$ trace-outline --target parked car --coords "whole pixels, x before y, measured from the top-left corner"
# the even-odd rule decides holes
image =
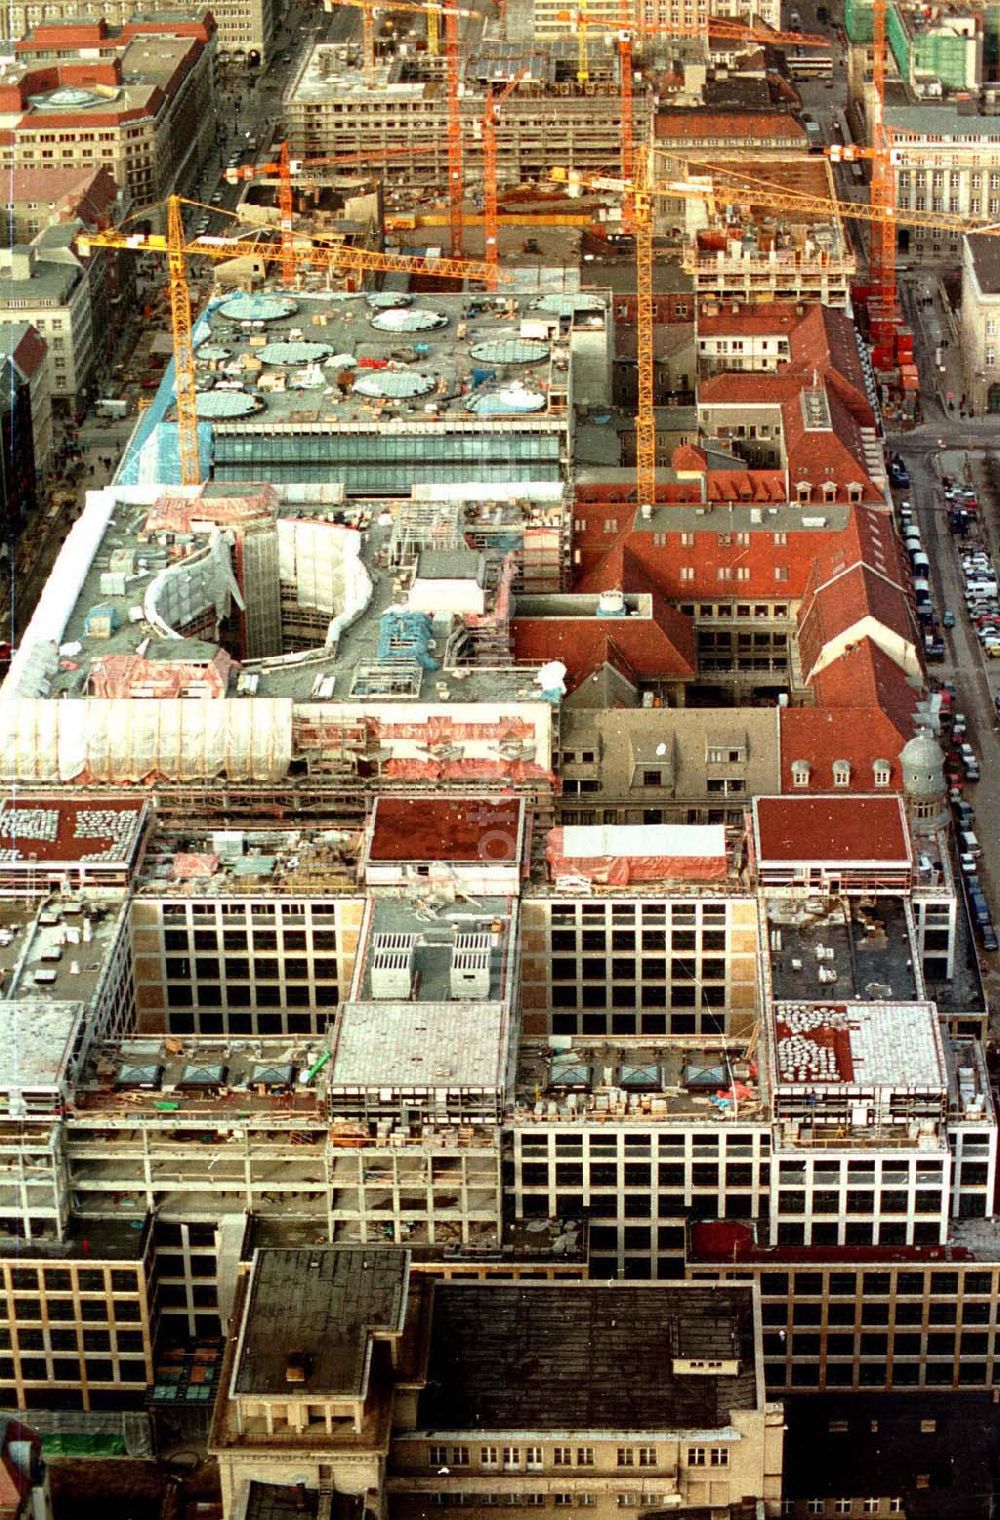
[[[960,829],[967,829],[973,827],[976,815],[974,807],[963,798],[955,804],[956,823]]]
[[[991,952],[995,952],[1000,946],[995,929],[992,922],[980,926],[980,937],[983,948],[987,951]]]
[[[991,913],[985,897],[981,892],[969,891],[969,898],[970,909],[975,923],[981,926],[987,923],[992,923]]]
[[[963,765],[965,780],[972,783],[980,781],[980,772],[978,762],[972,761],[965,761]]]
[[[944,628],[954,628],[956,620],[954,612],[949,609],[945,609],[942,618]]]

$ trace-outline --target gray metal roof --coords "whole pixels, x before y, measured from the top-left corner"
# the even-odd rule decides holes
[[[243,1339],[233,1383],[234,1395],[323,1396],[364,1397],[368,1382],[370,1341],[376,1334],[398,1335],[405,1311],[408,1256],[403,1250],[375,1247],[351,1249],[318,1246],[304,1249],[263,1248],[257,1255],[244,1316]],[[297,1358],[304,1379],[293,1383],[285,1376],[291,1357]]]
[[[697,1288],[677,1285],[521,1284],[514,1286],[495,1284],[436,1284],[434,1292],[432,1334],[427,1385],[419,1400],[418,1427],[442,1431],[609,1431],[712,1430],[729,1426],[731,1410],[756,1407],[755,1353],[750,1287]],[[737,1375],[676,1372],[674,1358],[737,1361]]]

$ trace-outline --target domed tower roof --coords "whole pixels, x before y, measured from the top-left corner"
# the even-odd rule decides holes
[[[945,790],[944,767],[944,755],[937,741],[925,730],[921,730],[904,746],[899,755],[902,772],[904,793],[908,796],[921,796],[930,797],[942,794]]]

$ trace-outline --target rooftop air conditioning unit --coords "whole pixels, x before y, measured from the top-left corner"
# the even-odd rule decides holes
[[[415,936],[410,933],[376,933],[373,937],[370,977],[371,994],[374,999],[408,999],[411,991]]]
[[[453,999],[486,999],[490,990],[490,936],[486,934],[457,934],[450,969],[450,994]]]

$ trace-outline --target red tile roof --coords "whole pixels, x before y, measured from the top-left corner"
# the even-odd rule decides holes
[[[714,302],[704,301],[697,314],[697,329],[699,337],[750,337],[790,336],[803,319],[802,307],[791,302],[772,302],[762,305],[747,305],[735,302]]]
[[[695,530],[693,544],[682,544],[680,530],[657,532],[655,543],[652,529],[641,528],[619,537],[602,556],[594,557],[578,579],[576,589],[594,594],[613,586],[628,591],[649,583],[670,600],[758,598],[798,600],[804,593],[818,552],[837,537],[836,531],[808,530],[787,533],[785,543],[776,542],[775,533],[764,526],[751,530],[749,545],[737,544],[734,534],[727,532],[725,518],[720,516],[711,529]],[[750,571],[747,579],[736,580],[736,569]],[[681,569],[694,572],[689,578],[681,579]],[[720,570],[732,571],[730,578],[720,577]]]
[[[911,861],[910,843],[901,803],[897,797],[825,796],[758,798],[754,804],[759,864],[808,860],[842,863],[877,861],[891,863]]]
[[[869,636],[888,653],[892,644],[902,642],[906,659],[915,662],[915,632],[911,609],[905,590],[861,563],[855,564],[822,584],[805,599],[799,615],[799,646],[802,671],[808,683],[817,672],[817,667],[829,645],[856,629],[858,639]]]
[[[901,791],[902,779],[898,756],[905,741],[887,715],[876,704],[858,705],[843,708],[823,707],[785,708],[779,713],[781,784],[782,792],[827,793],[834,785],[834,761],[847,761],[850,767],[850,792],[870,793],[875,787],[875,761],[888,761],[890,766],[888,790]],[[798,786],[793,776],[791,764],[796,761],[807,761],[810,768],[807,787]]]
[[[829,383],[817,368],[804,375],[784,366],[776,372],[728,371],[707,377],[699,386],[699,406],[704,408],[772,405],[780,408],[789,487],[794,500],[800,483],[806,482],[812,487],[811,507],[824,505],[823,488],[831,484],[835,489],[834,501],[850,501],[849,486],[861,486],[863,501],[883,502],[883,494],[868,475],[861,426],[869,423],[843,399],[847,385]],[[815,385],[824,394],[829,411],[829,427],[807,426],[802,394]],[[720,416],[718,426],[726,425]]]
[[[516,860],[520,835],[522,804],[518,798],[402,798],[382,796],[376,797],[368,859],[377,862],[414,861],[496,862]],[[506,839],[509,849],[498,848]]]
[[[6,355],[25,380],[30,380],[46,366],[47,350],[44,340],[36,328],[29,323],[19,323],[5,322],[0,327],[0,352],[3,352],[3,345],[6,335],[13,337],[15,328],[20,328],[20,334],[16,343],[12,343],[6,351]]]
[[[524,617],[510,621],[516,660],[561,660],[567,667],[566,685],[571,691],[608,663],[632,682],[668,677],[688,679],[696,673],[695,641],[691,620],[665,603],[660,595],[653,591],[651,617],[599,618],[594,616]],[[627,588],[646,591],[651,583],[641,566],[635,566]],[[612,589],[619,583],[609,580],[600,589]]]
[[[109,170],[104,165],[95,167],[14,168],[7,176],[7,197],[15,211],[23,202],[34,202],[46,208],[52,207],[52,217],[65,220],[78,216],[85,222],[93,223],[108,216],[117,198],[118,188]]]
[[[918,693],[899,665],[869,638],[863,638],[826,666],[813,680],[812,687],[818,707],[842,709],[875,706],[892,724],[899,737],[899,748],[911,737],[914,730],[913,719]]]
[[[738,139],[742,145],[761,144],[777,140],[784,146],[805,146],[809,138],[802,123],[789,114],[774,112],[744,112],[722,113],[679,107],[660,111],[654,119],[654,135],[657,140],[693,142],[725,148]]]

